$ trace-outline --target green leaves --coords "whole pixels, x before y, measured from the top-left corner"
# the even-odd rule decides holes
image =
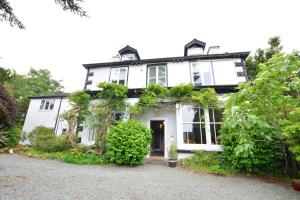
[[[295,126],[299,121],[300,112],[297,111],[300,103],[300,82],[297,74],[300,69],[300,61],[299,56],[295,53],[288,55],[278,54],[274,56],[260,65],[260,71],[254,81],[239,85],[239,92],[230,95],[230,99],[226,104],[225,114],[221,132],[221,140],[224,147],[226,159],[237,169],[249,172],[271,172],[278,170],[283,158],[286,138],[291,149],[296,149],[300,145],[295,134],[298,130]],[[297,156],[297,151],[293,151]]]
[[[151,130],[144,125],[140,122],[132,120],[124,121],[120,122],[115,126],[111,127],[106,139],[106,146],[107,150],[106,155],[110,162],[115,163],[119,165],[129,165],[134,166],[140,164],[149,151],[150,144],[152,135],[151,134]]]

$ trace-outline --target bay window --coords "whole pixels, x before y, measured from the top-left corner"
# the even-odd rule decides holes
[[[167,79],[166,66],[164,65],[160,65],[156,66],[148,66],[148,85],[153,84],[159,84],[163,86],[167,86]]]
[[[111,70],[110,81],[111,83],[115,83],[123,85],[127,85],[127,81],[128,67],[120,67],[116,68],[112,68]]]
[[[181,119],[182,127],[183,141],[180,141],[185,145],[193,144],[212,145],[216,145],[220,144],[219,139],[220,130],[221,124],[221,120],[223,109],[215,109],[211,107],[199,107],[192,105],[181,105]]]

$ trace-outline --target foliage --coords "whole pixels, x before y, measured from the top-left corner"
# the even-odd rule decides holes
[[[25,118],[25,115],[27,111],[29,105],[29,101],[30,101],[28,97],[33,96],[50,95],[56,93],[60,93],[63,88],[59,81],[54,80],[51,75],[50,71],[46,70],[47,69],[36,70],[32,68],[31,68],[29,72],[25,76],[21,75],[15,75],[14,79],[8,83],[8,87],[9,87],[13,96],[16,100],[20,106],[19,121],[21,124]]]
[[[294,124],[286,127],[285,130],[285,135],[287,139],[287,143],[289,144],[290,148],[290,149],[295,156],[297,161],[300,161],[300,122],[298,122]]]
[[[184,167],[186,167],[192,170],[202,170],[213,173],[221,175],[225,175],[233,172],[234,171],[227,166],[226,166],[223,161],[221,153],[213,152],[195,151],[193,155],[190,157],[186,158],[182,160],[181,161]]]
[[[174,87],[170,89],[170,96],[176,98],[189,98],[193,96],[193,92],[194,88],[195,88],[193,84],[179,84],[179,85]]]
[[[183,102],[192,103],[196,104],[200,106],[206,106],[217,107],[218,101],[217,94],[213,88],[205,88],[198,90],[200,91],[195,91],[194,85],[190,84],[180,84],[170,89],[168,89],[160,85],[152,84],[148,86],[140,97],[137,105],[131,106],[129,107],[130,116],[133,117],[149,108],[162,108],[166,106],[174,104]]]
[[[16,72],[12,70],[8,69],[7,69],[0,67],[0,84],[4,85],[4,84],[8,83],[14,79],[16,75]]]
[[[57,137],[52,130],[52,129],[42,126],[38,126],[30,133],[32,136],[32,145],[35,149],[47,152],[54,152],[66,150],[70,148],[67,139],[64,135]]]
[[[76,129],[77,125],[81,123],[86,115],[88,114],[88,107],[89,103],[90,95],[89,95],[83,91],[76,91],[78,92],[71,93],[68,97],[71,106],[70,110],[66,111],[61,115],[63,119],[67,121],[68,125],[68,130],[66,134],[69,143],[74,146],[76,143],[75,138],[76,140]]]
[[[281,52],[282,50],[281,41],[279,36],[274,36],[269,39],[268,42],[269,47],[267,49],[263,49],[259,48],[254,55],[255,56],[249,56],[246,61],[246,67],[249,79],[252,80],[254,80],[256,76],[259,71],[259,67],[258,69],[259,64],[265,63],[268,60],[274,55]]]
[[[10,96],[2,85],[0,87],[0,131],[5,127],[10,127],[14,125],[17,118],[17,105],[14,99]]]
[[[72,149],[71,151],[53,152],[47,152],[39,150],[32,148],[24,148],[21,153],[22,153],[29,156],[42,158],[45,159],[55,159],[63,161],[63,162],[76,164],[83,165],[104,164],[107,162],[103,158],[95,154],[85,153],[84,153],[77,149]]]
[[[7,140],[6,136],[4,132],[0,130],[0,148],[4,147],[6,142],[7,142]]]
[[[173,140],[169,148],[168,153],[168,158],[171,159],[177,159],[177,147],[175,139],[174,142]]]
[[[299,108],[300,100],[300,81],[299,77],[300,63],[300,58],[295,52],[289,55],[277,54],[265,63],[260,65],[261,70],[254,81],[239,85],[239,92],[230,95],[230,99],[226,105],[224,119],[221,130],[221,139],[225,152],[225,157],[229,163],[237,169],[249,172],[272,172],[276,171],[281,163],[283,156],[289,154],[285,150],[286,143],[284,136],[284,131],[293,138],[287,127],[299,122],[299,118],[292,115]],[[289,144],[294,146],[294,143]]]
[[[0,0],[0,12],[1,10],[0,20],[7,21],[9,22],[11,26],[16,26],[21,29],[25,29],[25,27],[21,21],[17,18],[13,11],[13,9],[10,5],[10,3],[6,0]],[[78,15],[83,16],[87,16],[86,11],[85,11],[80,7],[79,3],[83,1],[84,0],[55,0],[55,3],[59,4],[63,9],[64,10],[68,10]]]
[[[97,129],[98,133],[97,140],[97,144],[99,147],[99,153],[102,154],[105,152],[105,138],[109,128],[120,119],[115,116],[119,114],[121,115],[124,114],[126,107],[125,101],[124,101],[127,96],[128,87],[119,84],[113,83],[102,82],[97,85],[101,90],[98,94],[99,99],[91,106],[92,111],[88,117],[87,116],[87,120],[91,127]]]
[[[6,139],[6,142],[4,142],[4,146],[7,147],[12,147],[18,144],[20,140],[22,130],[22,126],[18,125],[16,126],[7,128],[3,130],[3,133]]]
[[[129,165],[134,166],[140,164],[149,151],[150,144],[151,140],[151,130],[144,125],[140,122],[132,120],[124,121],[120,122],[115,126],[112,127],[106,139],[107,150],[106,155],[110,162],[115,163],[119,165]]]

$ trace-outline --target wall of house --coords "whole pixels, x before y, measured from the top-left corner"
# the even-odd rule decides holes
[[[146,126],[150,128],[150,121],[153,120],[164,120],[165,131],[164,136],[164,157],[167,158],[168,156],[168,149],[171,143],[172,138],[176,140],[176,131],[177,133],[176,126],[176,115],[175,106],[173,106],[165,109],[157,110],[153,110],[153,109],[148,111],[144,114],[142,116],[138,117],[138,120],[145,124]]]
[[[54,129],[57,117],[58,116],[66,110],[69,109],[69,103],[66,97],[62,99],[59,97],[56,98],[47,98],[50,99],[54,99],[55,101],[54,106],[52,110],[41,110],[40,108],[41,102],[44,98],[38,99],[31,99],[28,110],[26,116],[23,128],[23,131],[28,133],[32,131],[35,127],[40,126],[45,126]],[[67,127],[64,121],[58,120],[57,133],[60,134],[63,128]],[[60,103],[61,101],[61,104],[59,114],[58,112]]]
[[[237,73],[245,73],[243,66],[236,66],[236,62],[241,62],[241,59],[219,59],[217,60],[201,60],[197,61],[201,67],[201,63],[205,66],[210,66],[212,70],[215,83],[214,85],[236,85],[241,82],[245,82],[246,80],[245,74],[239,75]],[[167,63],[167,87],[173,87],[181,83],[191,83],[193,78],[192,79],[191,64],[195,61],[192,62],[187,61],[183,62],[173,62]],[[130,66],[129,67],[128,74],[127,85],[129,89],[145,88],[147,85],[147,64]],[[89,72],[94,74],[92,76],[88,76],[88,81],[91,81],[91,83],[87,85],[86,89],[91,90],[100,90],[96,85],[100,82],[110,82],[110,73],[111,67],[101,67],[99,68],[92,68]]]

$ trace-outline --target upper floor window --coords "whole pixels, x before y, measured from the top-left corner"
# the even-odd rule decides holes
[[[191,64],[192,76],[192,78],[194,85],[198,86],[205,85],[212,85],[214,84],[212,70],[210,62],[196,62]]]
[[[163,86],[167,86],[167,79],[166,66],[164,65],[159,65],[157,66],[149,66],[148,69],[148,85],[153,84],[159,84]]]
[[[127,85],[127,79],[128,67],[121,67],[117,68],[112,68],[111,71],[110,81],[111,83],[115,83],[123,85]]]
[[[40,110],[53,110],[55,102],[55,100],[42,100],[40,106]]]

